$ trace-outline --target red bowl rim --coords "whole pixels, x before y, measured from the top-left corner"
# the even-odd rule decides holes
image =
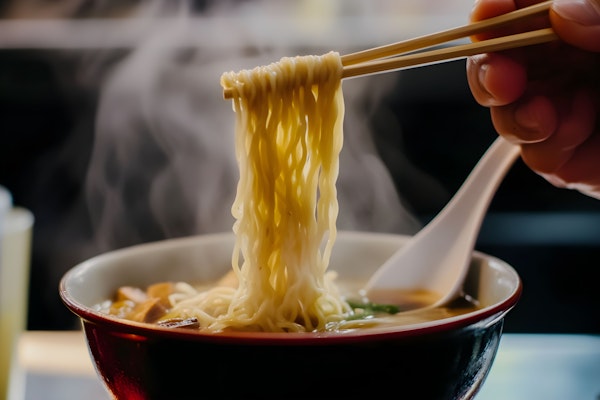
[[[485,327],[490,326],[505,316],[517,303],[522,293],[522,281],[518,279],[517,287],[505,300],[466,314],[421,323],[409,324],[398,327],[376,327],[365,329],[356,329],[344,331],[324,332],[287,333],[275,332],[210,332],[192,329],[160,327],[154,324],[134,322],[106,314],[81,304],[71,297],[66,287],[71,275],[77,273],[78,265],[65,273],[59,284],[59,294],[62,301],[68,309],[76,315],[84,326],[92,324],[106,330],[112,331],[116,334],[137,336],[141,339],[171,339],[219,343],[291,345],[328,345],[340,343],[396,339],[405,337],[429,335],[457,330],[470,327]],[[509,265],[497,258],[474,250],[474,256],[484,257],[491,262],[497,262],[511,269]]]

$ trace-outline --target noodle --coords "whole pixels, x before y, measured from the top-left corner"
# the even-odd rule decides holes
[[[327,270],[336,235],[338,208],[336,187],[343,136],[342,132],[344,105],[341,87],[342,64],[338,53],[332,52],[324,55],[282,58],[279,62],[249,70],[225,73],[221,78],[221,85],[233,93],[233,107],[236,114],[235,143],[240,176],[231,212],[236,220],[233,227],[236,238],[232,259],[232,268],[238,282],[236,287],[220,286],[197,292],[191,287],[179,286],[170,299],[174,306],[168,316],[196,317],[202,328],[215,331],[228,330],[245,330],[283,332],[325,331],[328,323],[341,320],[351,309],[342,298],[333,282],[334,273]]]

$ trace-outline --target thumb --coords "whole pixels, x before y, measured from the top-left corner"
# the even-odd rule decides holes
[[[600,0],[554,0],[551,11],[550,16],[553,27],[562,40],[572,45],[588,51],[600,52]]]

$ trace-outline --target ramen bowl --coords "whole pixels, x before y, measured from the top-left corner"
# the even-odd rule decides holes
[[[139,245],[99,255],[74,267],[65,274],[60,284],[60,295],[65,305],[80,318],[91,356],[98,375],[111,395],[117,399],[299,398],[303,399],[326,398],[403,398],[407,395],[424,399],[469,399],[476,394],[487,376],[499,346],[505,315],[514,307],[521,293],[521,279],[510,265],[490,255],[475,252],[462,290],[481,305],[478,309],[459,315],[424,321],[373,328],[361,328],[341,332],[297,333],[236,332],[208,333],[196,329],[170,328],[129,321],[97,311],[96,305],[113,297],[117,287],[128,285],[143,287],[161,281],[214,281],[230,270],[234,236],[228,233],[174,239]],[[338,271],[338,279],[364,280],[409,238],[401,235],[355,232],[339,232],[328,269]]]

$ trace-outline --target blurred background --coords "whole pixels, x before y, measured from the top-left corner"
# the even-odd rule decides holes
[[[343,54],[457,26],[467,22],[472,0],[300,0],[296,1],[262,0],[164,1],[0,0],[0,184],[11,190],[15,204],[29,208],[35,216],[30,283],[28,326],[30,330],[77,329],[77,321],[58,300],[59,278],[75,264],[102,252],[138,243],[202,233],[229,231],[233,222],[230,212],[237,180],[237,167],[233,152],[233,113],[230,102],[223,101],[219,78],[226,71],[252,67],[297,54],[320,54],[334,49]],[[443,207],[496,136],[487,110],[474,103],[466,83],[464,59],[443,64],[344,81],[346,106],[345,138],[339,182],[340,228],[413,234]],[[600,202],[572,191],[555,189],[518,161],[507,175],[492,204],[476,247],[511,263],[523,278],[524,290],[520,303],[506,318],[506,332],[600,333],[599,302],[596,277],[600,264]]]

